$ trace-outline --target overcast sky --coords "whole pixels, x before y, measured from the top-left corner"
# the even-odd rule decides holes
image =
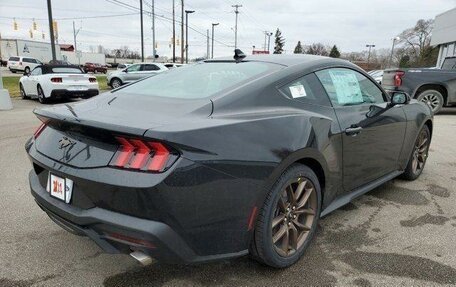
[[[405,29],[414,25],[419,18],[429,19],[456,6],[456,0],[310,0],[185,0],[185,8],[196,12],[190,15],[189,22],[191,27],[197,31],[189,29],[189,57],[200,57],[206,55],[206,30],[211,28],[211,23],[221,23],[215,29],[215,56],[231,55],[234,45],[234,35],[235,15],[231,6],[235,4],[244,5],[239,10],[238,45],[245,53],[250,53],[253,45],[260,49],[264,46],[264,31],[274,31],[279,27],[286,41],[285,49],[288,54],[292,52],[298,40],[305,44],[321,42],[327,45],[337,44],[341,52],[360,51],[364,50],[366,44],[375,44],[377,48],[390,48],[392,38]],[[140,51],[140,34],[139,13],[134,8],[117,5],[111,2],[122,2],[139,9],[139,0],[53,0],[53,17],[58,20],[59,34],[59,43],[73,43],[72,18],[86,18],[75,20],[77,28],[82,27],[77,38],[78,48],[87,51],[99,45],[109,49],[127,45],[131,49]],[[41,31],[45,33],[45,41],[49,41],[49,29],[47,23],[47,11],[46,0],[0,0],[0,31],[2,38],[13,38],[30,39],[29,30],[32,26],[32,18],[36,19],[38,29],[33,38],[42,42]],[[172,35],[172,24],[167,18],[172,18],[172,0],[155,0],[156,12],[156,37],[158,44],[158,54],[170,56],[172,52],[169,46]],[[146,55],[152,55],[152,22],[149,15],[144,15],[145,44]],[[144,0],[144,10],[151,12],[150,4],[153,0]],[[180,1],[176,0],[176,18],[180,19]],[[19,26],[19,31],[13,31],[13,16]],[[176,24],[176,37],[180,38],[180,25]],[[273,37],[271,37],[271,49],[273,45]]]

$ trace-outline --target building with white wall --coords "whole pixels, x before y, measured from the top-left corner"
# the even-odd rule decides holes
[[[436,16],[435,21],[435,25],[432,33],[431,44],[433,46],[439,46],[439,55],[438,60],[436,66],[440,68],[443,62],[446,57],[456,57],[456,8],[450,10]]]

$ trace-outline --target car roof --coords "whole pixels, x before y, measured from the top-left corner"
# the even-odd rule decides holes
[[[320,62],[323,63],[330,61],[342,63],[347,63],[348,61],[335,58],[331,58],[322,56],[303,54],[294,54],[290,55],[284,54],[271,54],[267,55],[261,54],[259,55],[248,55],[241,61],[250,61],[265,62],[277,64],[289,67],[308,63],[308,64],[312,63],[312,65],[317,64]],[[227,61],[232,62],[236,61],[231,57],[225,57],[221,58],[217,58],[209,60],[205,60],[205,62],[225,62]]]

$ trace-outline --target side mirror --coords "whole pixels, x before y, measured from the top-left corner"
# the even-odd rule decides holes
[[[396,105],[407,104],[409,101],[409,96],[404,92],[393,92],[391,96],[391,104],[392,106]]]
[[[128,69],[127,68],[123,70],[123,72],[128,73]]]

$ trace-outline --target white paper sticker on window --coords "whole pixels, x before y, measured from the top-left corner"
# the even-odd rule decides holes
[[[307,96],[306,93],[305,89],[303,85],[292,85],[294,86],[290,86],[289,89],[293,98],[305,97]]]

